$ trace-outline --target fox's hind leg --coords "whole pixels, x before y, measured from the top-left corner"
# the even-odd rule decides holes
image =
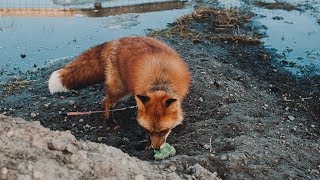
[[[103,101],[104,112],[105,110],[104,115],[105,119],[108,119],[110,116],[110,112],[111,114],[110,110],[112,110],[119,99],[125,95],[125,93],[120,93],[113,91],[113,88],[107,88],[106,93],[106,95]]]
[[[105,93],[106,93],[103,104],[104,106],[105,114],[105,119],[108,119],[110,116],[110,110],[114,107],[118,100],[127,95],[127,89],[126,87],[120,78],[120,75],[118,69],[111,63],[113,62],[108,62],[107,65],[106,74],[107,74],[105,82]]]

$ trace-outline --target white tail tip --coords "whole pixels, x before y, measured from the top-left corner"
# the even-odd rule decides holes
[[[59,70],[56,71],[55,71],[51,74],[48,84],[49,90],[51,94],[55,93],[56,92],[65,92],[69,91],[69,89],[65,87],[62,83],[61,78],[59,72]]]

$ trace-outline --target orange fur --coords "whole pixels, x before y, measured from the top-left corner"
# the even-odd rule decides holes
[[[160,41],[150,37],[126,37],[106,43],[94,47],[80,55],[73,61],[58,71],[61,78],[62,85],[68,89],[80,87],[99,82],[104,80],[105,86],[106,96],[104,100],[104,106],[105,110],[111,109],[119,99],[128,94],[135,96],[138,108],[137,119],[138,123],[146,130],[150,137],[152,148],[160,148],[164,143],[168,135],[175,126],[182,122],[183,114],[181,107],[181,103],[188,92],[191,79],[189,70],[186,64],[180,57],[177,52]],[[105,117],[109,118],[109,112],[105,112]]]

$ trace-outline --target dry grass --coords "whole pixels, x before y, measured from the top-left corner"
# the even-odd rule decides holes
[[[228,41],[246,43],[260,43],[259,37],[250,36],[242,29],[246,26],[244,25],[251,20],[251,15],[243,12],[238,9],[218,9],[202,7],[189,14],[184,16],[180,18],[175,22],[173,26],[164,31],[158,30],[153,31],[148,35],[153,36],[166,35],[164,36],[168,37],[178,36],[192,40],[193,42],[197,42],[205,40],[216,41]],[[204,25],[199,29],[191,26]]]
[[[17,91],[26,87],[32,83],[34,81],[22,80],[21,81],[17,81],[1,85],[3,89],[3,95],[2,93],[1,97],[6,97],[12,94]]]
[[[300,9],[293,5],[285,2],[280,2],[276,1],[275,3],[271,3],[258,1],[254,3],[256,4],[254,5],[261,7],[263,7],[269,9],[280,9],[289,11],[296,10],[300,10]]]

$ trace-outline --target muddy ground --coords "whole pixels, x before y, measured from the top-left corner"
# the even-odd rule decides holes
[[[170,168],[182,178],[187,178],[186,174],[192,174],[189,167],[197,163],[211,172],[217,172],[219,177],[226,179],[245,179],[250,178],[261,179],[313,179],[320,178],[319,115],[319,77],[296,77],[283,70],[281,65],[276,62],[277,57],[274,52],[267,51],[262,44],[257,42],[255,38],[259,37],[258,29],[252,25],[250,20],[237,22],[231,28],[239,27],[245,32],[244,37],[233,38],[232,29],[227,29],[223,32],[217,31],[206,21],[197,21],[178,21],[162,31],[153,32],[149,35],[158,37],[177,50],[189,65],[193,77],[190,93],[184,103],[185,117],[184,123],[176,128],[168,138],[168,142],[176,148],[177,155],[167,160],[159,162],[153,160],[151,151],[143,150],[147,143],[145,134],[135,121],[135,109],[129,109],[113,113],[113,120],[116,124],[104,121],[100,114],[71,117],[66,116],[66,112],[100,110],[103,96],[103,86],[99,84],[86,88],[65,93],[51,95],[48,90],[47,83],[50,73],[66,64],[72,59],[61,60],[45,66],[37,71],[31,72],[17,76],[1,87],[1,112],[8,116],[21,117],[29,121],[40,121],[43,126],[52,130],[64,131],[69,130],[79,140],[84,140],[112,146],[118,148],[132,156],[148,162],[148,169],[150,164],[166,169]],[[135,105],[133,98],[117,104],[118,108]],[[1,161],[0,167],[15,170],[19,169],[16,165],[10,166],[9,161]],[[26,157],[15,156],[11,159],[26,161]],[[2,147],[1,151],[11,151]],[[195,6],[203,6],[202,2]],[[30,152],[22,150],[26,155]],[[83,177],[91,177],[84,173]],[[207,5],[214,6],[215,2]],[[2,120],[9,124],[9,120]],[[214,36],[222,38],[209,38]],[[184,26],[181,30],[178,26]],[[55,157],[50,155],[48,159]],[[67,163],[61,163],[63,167]],[[147,175],[145,177],[155,177]]]

